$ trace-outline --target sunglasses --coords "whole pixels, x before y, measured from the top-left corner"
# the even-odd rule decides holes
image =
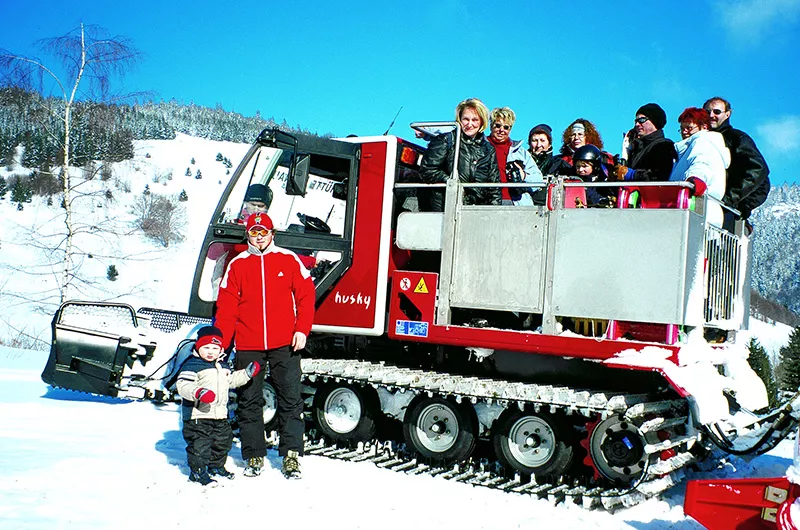
[[[493,123],[493,128],[498,129],[502,129],[507,131],[511,129],[511,126],[497,123]]]
[[[721,114],[726,111],[716,108],[714,109],[704,109],[710,114],[717,115],[717,116]]]
[[[269,234],[272,233],[272,230],[260,229],[250,229],[248,232],[249,236],[256,237],[260,236],[265,237]]]
[[[644,116],[640,117],[635,119],[635,123],[639,124],[643,124],[649,120],[649,118]]]

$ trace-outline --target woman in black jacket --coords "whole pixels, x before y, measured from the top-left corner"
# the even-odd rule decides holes
[[[476,97],[462,101],[456,108],[456,118],[460,125],[461,133],[458,163],[458,173],[460,182],[500,182],[495,149],[486,139],[483,132],[489,124],[487,107]],[[431,141],[421,163],[421,175],[425,183],[444,183],[452,173],[456,130],[439,135]],[[500,188],[466,188],[464,195],[464,204],[501,204],[501,193]],[[421,189],[418,196],[421,211],[444,211],[444,192],[440,189],[423,194]]]

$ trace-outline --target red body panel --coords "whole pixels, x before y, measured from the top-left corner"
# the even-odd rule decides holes
[[[356,328],[370,328],[374,325],[376,311],[385,311],[384,307],[376,308],[378,273],[378,254],[381,244],[389,244],[381,241],[382,219],[383,211],[387,142],[363,143],[362,149],[355,220],[353,258],[351,266],[339,280],[316,310],[315,324]]]
[[[439,326],[434,324],[436,297],[437,274],[411,271],[397,271],[393,274],[390,307],[389,336],[395,339],[465,347],[469,346],[589,359],[602,360],[608,359],[625,350],[639,350],[652,344],[644,342],[604,340],[593,338],[541,334],[523,331],[457,326]],[[403,296],[419,310],[419,318],[410,319],[402,309]],[[678,347],[660,344],[657,346],[671,351],[671,361],[677,362]],[[650,367],[624,366],[638,370],[654,370]],[[420,326],[412,326],[414,330],[408,331],[410,325],[403,322],[419,322]],[[425,289],[419,289],[420,280],[424,280]]]

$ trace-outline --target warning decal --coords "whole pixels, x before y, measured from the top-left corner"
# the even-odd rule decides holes
[[[426,284],[424,278],[420,278],[420,279],[417,285],[414,290],[414,293],[419,293],[426,294],[429,292]]]

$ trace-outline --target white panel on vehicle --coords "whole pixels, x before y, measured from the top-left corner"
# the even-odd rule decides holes
[[[438,251],[442,251],[443,212],[404,212],[399,215],[398,220],[396,238],[396,244],[400,249]]]

